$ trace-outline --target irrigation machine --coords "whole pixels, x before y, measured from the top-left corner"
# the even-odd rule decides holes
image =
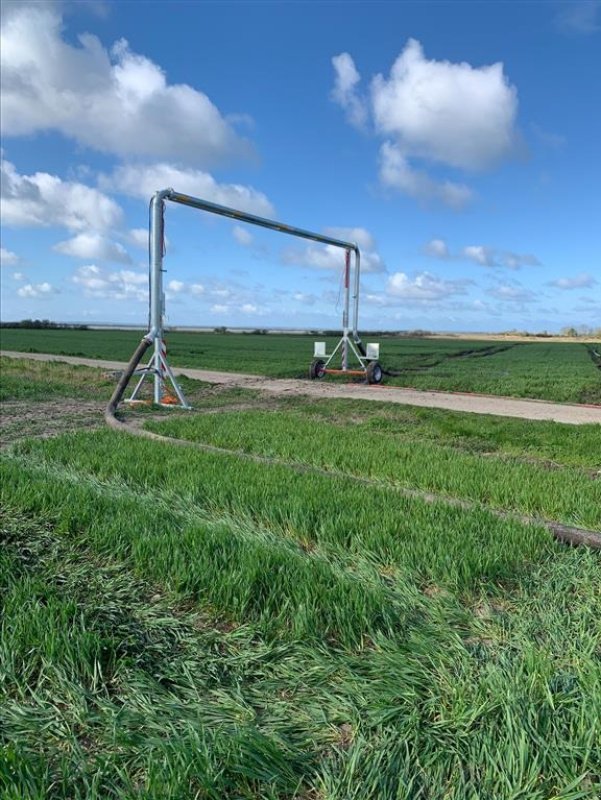
[[[165,201],[169,201],[279,232],[339,248],[344,252],[344,301],[341,338],[328,355],[326,341],[315,341],[313,359],[308,373],[311,379],[320,379],[329,374],[356,375],[363,376],[368,384],[379,384],[382,380],[383,372],[379,362],[379,344],[371,343],[364,347],[358,332],[358,320],[360,277],[360,251],[357,244],[316,233],[250,214],[181,193],[169,188],[156,192],[150,202],[149,243],[150,255],[149,329],[143,338],[114,394],[118,403],[132,375],[137,375],[138,381],[127,402],[136,402],[146,378],[154,379],[154,404],[190,408],[168,362],[164,333],[165,298],[163,289],[164,229]],[[153,344],[153,354],[145,366],[137,367],[145,352]],[[353,285],[353,319],[350,325],[351,281]],[[170,383],[175,397],[165,390]],[[351,268],[351,253],[354,257]],[[349,366],[354,359],[354,367]]]

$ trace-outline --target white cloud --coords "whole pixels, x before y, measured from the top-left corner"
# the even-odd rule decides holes
[[[232,234],[235,240],[241,245],[246,247],[250,246],[253,242],[253,236],[247,229],[237,225],[233,227]]]
[[[448,259],[450,256],[450,252],[447,243],[441,239],[432,239],[426,244],[424,249],[427,255],[441,259]]]
[[[509,252],[504,252],[499,257],[502,265],[510,269],[518,269],[522,266],[540,266],[541,264],[540,260],[533,254],[521,254]]]
[[[332,245],[310,244],[301,249],[291,248],[284,251],[282,256],[284,263],[324,270],[341,270],[345,262],[345,254],[342,248]],[[386,272],[386,267],[382,258],[378,252],[376,242],[369,231],[360,227],[331,227],[325,229],[325,235],[344,241],[357,244],[361,252],[361,273],[371,273]],[[353,264],[353,256],[351,256],[351,264]]]
[[[601,12],[601,3],[597,0],[572,0],[569,2],[565,2],[558,12],[555,19],[556,26],[560,31],[570,34],[580,34],[589,35],[601,30],[601,25],[599,17]]]
[[[502,283],[491,289],[487,293],[492,296],[501,301],[521,304],[527,302],[531,302],[536,299],[536,293],[526,288],[515,282],[513,283]]]
[[[591,288],[597,284],[597,280],[591,275],[583,272],[571,278],[561,278],[550,282],[550,285],[563,290],[571,290],[579,288]]]
[[[312,306],[316,303],[318,298],[314,294],[310,293],[296,292],[292,296],[295,301],[300,303],[304,305]]]
[[[412,167],[407,158],[396,144],[389,142],[384,142],[380,149],[380,180],[386,186],[397,189],[420,201],[436,200],[458,211],[469,203],[473,196],[472,190],[464,184],[460,184],[450,181],[437,181],[433,179],[425,172]]]
[[[128,253],[120,243],[114,242],[97,233],[80,233],[73,238],[56,244],[53,249],[60,253],[85,260],[92,260],[111,261],[124,264],[131,264],[132,260]]]
[[[258,313],[259,311],[258,307],[254,304],[250,303],[246,303],[241,306],[241,311],[246,314],[253,315]]]
[[[493,267],[499,265],[495,258],[494,251],[490,248],[480,245],[470,245],[463,248],[462,253],[464,257],[482,266]]]
[[[465,62],[455,63],[425,59],[421,43],[410,38],[395,62],[387,78],[380,73],[373,78],[369,96],[360,96],[358,89],[360,76],[350,55],[344,52],[333,59],[336,76],[332,99],[344,108],[351,123],[363,125],[368,108],[377,134],[386,138],[380,150],[380,177],[382,182],[420,200],[438,200],[454,208],[462,208],[473,195],[468,186],[448,180],[436,180],[411,162],[417,159],[459,169],[473,171],[490,168],[514,152],[516,140],[514,125],[517,112],[517,90],[508,81],[501,62],[476,68]]]
[[[13,280],[21,282],[27,280],[27,276],[23,273],[19,272],[15,272],[12,276]]]
[[[42,131],[55,130],[90,148],[123,156],[173,158],[204,166],[235,156],[248,155],[252,150],[247,141],[242,139],[205,94],[185,84],[169,84],[161,67],[142,55],[134,53],[124,39],[117,41],[110,50],[105,49],[97,37],[86,33],[78,36],[76,45],[70,44],[63,35],[60,5],[51,3],[15,4],[6,4],[2,19],[1,66],[1,105],[2,133],[6,135],[26,135]]]
[[[513,127],[517,109],[517,91],[507,81],[501,63],[475,68],[467,63],[427,60],[418,41],[411,38],[393,65],[388,79],[378,74],[372,82],[372,95],[373,112],[377,128],[386,135],[394,135],[402,152],[416,157],[425,158],[455,167],[472,170],[486,168],[511,153],[514,143]]]
[[[228,312],[230,308],[226,305],[220,304],[216,304],[211,306],[210,311],[214,313],[220,314],[224,314]]]
[[[439,301],[453,295],[466,294],[466,286],[471,282],[463,279],[450,281],[444,280],[427,272],[420,272],[412,279],[404,272],[395,272],[388,280],[386,290],[387,294],[393,297],[408,301]]]
[[[15,253],[0,246],[0,266],[8,267],[11,266],[15,266],[20,263],[21,260],[19,256]]]
[[[344,241],[349,241],[357,244],[361,250],[363,256],[363,251],[368,252],[373,252],[376,248],[376,244],[373,236],[367,229],[360,227],[327,227],[325,230],[325,235],[340,239]]]
[[[357,93],[356,88],[361,79],[350,54],[344,52],[332,58],[332,63],[336,74],[334,87],[331,94],[333,100],[346,110],[347,118],[351,124],[359,128],[363,128],[367,122],[368,112],[365,100]]]
[[[482,266],[489,267],[505,267],[509,269],[516,270],[523,266],[541,266],[540,260],[534,254],[521,254],[508,251],[501,251],[482,245],[471,245],[463,248],[460,255]]]
[[[98,190],[76,182],[64,181],[59,177],[43,172],[38,172],[31,175],[20,175],[11,162],[1,159],[1,190],[0,203],[3,224],[9,226],[39,227],[57,226],[76,231],[103,230],[119,226],[122,218],[122,211],[114,201]]]
[[[428,272],[418,272],[412,277],[406,273],[399,271],[394,273],[389,277],[383,293],[364,292],[364,301],[368,304],[383,308],[403,306],[408,307],[449,307],[451,297],[467,294],[467,287],[473,282],[467,279],[445,280]]]
[[[262,216],[271,216],[275,213],[272,204],[264,194],[250,187],[237,184],[220,184],[209,174],[199,170],[183,169],[164,162],[152,165],[131,165],[118,167],[111,175],[101,177],[100,184],[102,188],[147,200],[158,190],[169,188],[219,204]]]
[[[47,282],[43,282],[35,285],[29,283],[18,289],[17,293],[20,297],[27,298],[36,298],[46,296],[50,294],[57,293],[57,289]]]
[[[189,284],[178,279],[172,279],[167,284],[167,290],[171,295],[186,294],[190,294],[197,297],[205,294],[205,287],[199,283]]]
[[[148,249],[149,235],[147,228],[137,228],[135,229],[130,229],[127,236],[128,240],[133,244],[143,249]]]
[[[148,302],[148,276],[143,273],[139,273],[132,270],[106,271],[94,264],[83,266],[77,269],[72,278],[73,282],[82,287],[86,296],[116,300],[132,300],[138,302]]]
[[[217,287],[219,288],[214,288],[209,291],[213,297],[224,298],[230,298],[232,294],[232,289],[225,287]]]

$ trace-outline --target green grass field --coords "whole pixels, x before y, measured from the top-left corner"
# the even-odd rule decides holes
[[[565,402],[601,404],[601,373],[594,346],[580,343],[479,341],[432,338],[391,338],[381,338],[381,362],[390,373],[386,378],[387,384],[448,391],[462,391],[535,398]],[[174,365],[258,374],[274,377],[306,377],[313,350],[312,336],[222,334],[174,332],[167,335],[170,360]],[[0,339],[2,349],[30,352],[44,352],[125,361],[129,359],[141,334],[134,331],[90,331],[2,329]]]
[[[0,795],[10,800],[53,798],[151,800],[240,800],[592,800],[601,794],[601,559],[599,551],[560,545],[543,524],[525,522],[524,515],[600,529],[600,426],[573,426],[363,402],[270,396],[186,381],[186,389],[200,411],[124,411],[128,420],[166,435],[229,449],[221,453],[130,437],[103,427],[101,413],[113,383],[90,368],[1,360],[0,383],[5,412],[16,419],[1,459],[2,543],[0,550]],[[96,396],[96,429],[81,429],[67,404],[87,403]],[[42,426],[58,414],[63,426],[48,438]]]

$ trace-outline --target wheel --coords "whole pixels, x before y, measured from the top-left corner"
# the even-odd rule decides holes
[[[381,384],[383,377],[383,371],[378,361],[371,361],[368,365],[366,369],[366,376],[368,384]]]
[[[310,379],[322,379],[325,375],[325,362],[320,359],[314,359],[310,366],[309,375]]]

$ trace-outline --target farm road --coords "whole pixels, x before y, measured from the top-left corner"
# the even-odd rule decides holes
[[[188,368],[172,368],[175,374],[206,382],[253,389],[275,394],[293,394],[327,398],[345,398],[358,400],[393,403],[536,420],[549,420],[570,424],[601,423],[601,407],[569,404],[560,404],[537,400],[520,399],[508,397],[418,390],[400,387],[314,382],[295,379],[275,379],[252,375],[237,373],[210,371]],[[8,351],[1,350],[0,355],[13,358],[22,358],[43,361],[56,361],[110,370],[121,370],[127,365],[123,362],[57,355]]]

